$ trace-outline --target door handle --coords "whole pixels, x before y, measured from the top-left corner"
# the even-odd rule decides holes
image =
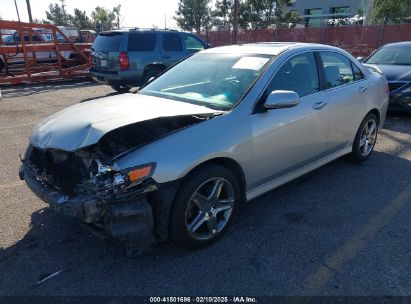
[[[321,101],[322,102],[317,102],[313,104],[313,109],[317,110],[321,110],[323,107],[327,105],[327,102]]]
[[[166,59],[170,59],[172,57],[168,55],[164,55],[163,58]]]
[[[369,87],[361,86],[360,85],[359,90],[361,93],[365,92],[368,88]]]

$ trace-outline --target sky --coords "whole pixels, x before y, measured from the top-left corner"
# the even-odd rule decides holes
[[[165,20],[168,28],[173,29],[177,29],[177,25],[173,18],[178,5],[178,0],[91,0],[65,0],[67,12],[72,14],[75,7],[83,11],[85,10],[89,17],[95,6],[102,6],[111,9],[116,5],[121,4],[121,25],[127,27],[133,27],[150,28],[155,25],[160,28],[164,28]],[[46,19],[45,12],[48,8],[49,3],[62,3],[57,0],[30,0],[33,18]],[[14,0],[0,0],[0,15],[3,20],[18,20],[14,2]],[[19,10],[21,21],[28,22],[28,17],[26,5],[26,0],[16,0]]]

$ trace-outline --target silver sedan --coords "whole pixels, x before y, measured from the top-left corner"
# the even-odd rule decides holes
[[[31,189],[54,210],[76,218],[125,243],[129,256],[145,253],[157,242],[170,238],[177,244],[186,248],[199,248],[211,244],[222,236],[240,205],[258,196],[346,154],[351,154],[352,161],[361,162],[367,160],[374,148],[378,132],[385,120],[388,102],[388,88],[386,79],[381,74],[367,70],[350,55],[341,49],[316,44],[263,43],[215,48],[201,52],[181,62],[132,94],[117,95],[76,105],[46,119],[33,129],[27,151],[20,170],[20,175]]]

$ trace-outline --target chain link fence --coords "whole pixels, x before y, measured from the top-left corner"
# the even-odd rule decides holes
[[[377,48],[387,43],[405,41],[411,41],[411,24],[386,24],[384,25],[356,26],[318,27],[294,28],[265,29],[261,30],[251,30],[239,31],[237,35],[237,43],[241,44],[257,42],[301,42],[326,44],[342,48],[349,52],[354,56],[367,56]],[[213,46],[219,46],[228,45],[233,43],[232,31],[224,31],[216,32],[211,31],[200,35],[209,42]]]

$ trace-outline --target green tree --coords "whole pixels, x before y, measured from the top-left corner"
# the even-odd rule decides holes
[[[410,17],[411,13],[411,7],[410,0],[394,0],[396,1],[388,0],[368,0],[367,6],[369,10],[368,14],[367,23],[369,24],[386,22],[391,21],[396,22],[400,20],[401,18]]]
[[[275,15],[276,25],[281,27],[282,26],[288,26],[289,24],[294,25],[301,21],[303,21],[302,20],[298,13],[294,11],[290,11],[289,12],[288,7],[291,3],[291,1],[287,0],[277,0],[276,3]]]
[[[33,18],[33,23],[39,24],[43,24],[44,22],[45,21],[38,18]]]
[[[92,29],[95,27],[93,23],[89,17],[87,15],[85,11],[82,11],[76,8],[74,10],[74,14],[71,18],[71,22],[73,26],[79,29]]]
[[[103,7],[99,6],[98,5],[92,13],[91,12],[91,17],[94,23],[95,24],[99,24],[100,26],[100,30],[103,31],[109,30],[113,28],[113,24],[115,19],[116,19],[116,15],[111,11]]]
[[[215,25],[232,26],[233,16],[232,7],[233,9],[233,0],[217,0],[215,4],[215,9],[211,11],[212,24]]]
[[[46,20],[45,20],[47,23],[62,26],[66,26],[70,25],[70,15],[66,14],[65,9],[64,11],[63,7],[56,3],[54,4],[49,4],[49,9],[46,13]]]
[[[198,34],[202,28],[208,28],[211,20],[210,15],[210,11],[209,4],[210,0],[179,0],[178,7],[176,14],[174,18],[177,22],[178,26],[184,30],[191,31],[195,29]]]
[[[239,13],[239,23],[241,27],[246,28],[259,29],[263,29],[269,27],[273,23],[276,4],[276,0],[246,0],[240,4]]]
[[[287,6],[292,2],[289,0],[246,0],[240,4],[239,13],[239,24],[242,28],[249,29],[262,29],[267,28],[273,25],[287,25],[290,23],[296,23],[299,21],[299,17],[297,13],[288,11]]]

